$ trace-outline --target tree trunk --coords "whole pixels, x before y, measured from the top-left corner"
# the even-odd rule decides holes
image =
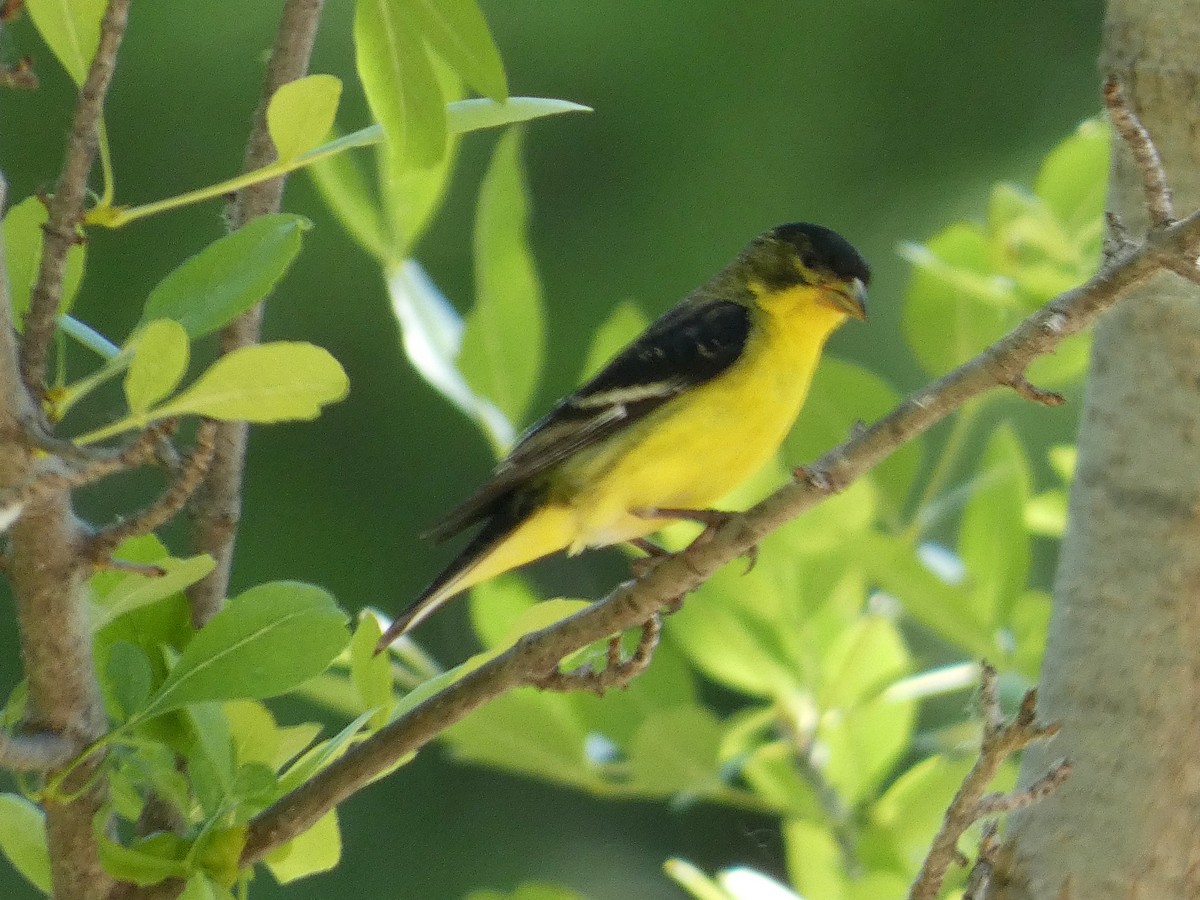
[[[1054,590],[1055,603],[1042,678],[1040,716],[1063,726],[1058,738],[1027,753],[1020,778],[1027,785],[1063,755],[1074,763],[1073,774],[1056,794],[1013,817],[1005,848],[1006,883],[997,893],[1006,899],[1105,900],[1200,898],[1200,289],[1176,275],[1162,275],[1144,290],[1121,303],[1097,328],[1079,438],[1079,460]],[[1200,0],[1110,0],[1100,67],[1118,76],[1161,153],[1180,215],[1200,207]],[[1135,236],[1147,227],[1141,180],[1125,146],[1115,137],[1109,207]]]

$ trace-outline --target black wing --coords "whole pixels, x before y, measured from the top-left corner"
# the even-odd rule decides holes
[[[606,365],[602,371],[566,398],[559,401],[549,413],[526,431],[508,457],[499,464],[491,479],[432,528],[427,534],[440,541],[491,515],[515,488],[525,485],[557,463],[641,419],[687,389],[711,380],[732,365],[742,355],[751,327],[749,310],[741,304],[721,300],[691,299],[668,311]]]

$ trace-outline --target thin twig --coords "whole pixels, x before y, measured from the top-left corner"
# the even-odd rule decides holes
[[[187,590],[193,624],[200,627],[218,611],[227,593],[242,502],[242,486],[248,431],[245,422],[222,423],[217,430],[213,462],[192,503],[192,539],[195,550],[210,554],[216,563],[212,572]],[[266,112],[268,101],[281,86],[306,75],[324,0],[287,0],[266,74],[262,99],[256,113],[244,160],[244,171],[260,168],[276,158],[267,127]],[[279,210],[285,181],[283,176],[248,187],[236,195],[227,214],[233,230],[258,216]],[[259,342],[264,305],[260,303],[230,324],[221,332],[221,349],[224,354]]]
[[[116,64],[116,56],[127,26],[130,0],[109,0],[101,25],[99,44],[79,94],[62,170],[49,203],[38,277],[30,296],[30,306],[24,322],[24,339],[21,350],[21,375],[34,401],[40,404],[45,392],[45,370],[62,295],[68,251],[78,238],[77,226],[83,214],[89,174],[98,150],[99,126],[107,93]]]
[[[1005,759],[1035,741],[1046,739],[1057,732],[1057,726],[1041,726],[1036,723],[1036,691],[1027,692],[1017,713],[1010,723],[1004,723],[999,701],[996,669],[986,663],[982,666],[980,697],[983,708],[984,726],[978,758],[947,809],[943,821],[909,893],[909,900],[935,900],[950,867],[959,861],[958,841],[968,828],[980,819],[1034,802],[1048,794],[1064,781],[1071,769],[1064,761],[1031,788],[1006,795],[984,793]]]
[[[997,855],[1000,846],[997,838],[998,824],[996,820],[991,820],[984,825],[981,837],[977,860],[968,877],[962,900],[984,900],[990,887],[991,879],[996,867]]]
[[[1103,90],[1111,121],[1132,153],[1136,165],[1142,177],[1146,206],[1152,230],[1167,228],[1176,221],[1173,206],[1172,195],[1159,154],[1150,136],[1126,98],[1121,82],[1115,74],[1110,74],[1104,84]]]
[[[637,647],[628,660],[621,659],[621,634],[613,636],[609,642],[605,668],[595,672],[589,665],[565,674],[556,665],[551,672],[530,680],[533,685],[542,689],[559,692],[588,691],[601,696],[608,690],[617,687],[624,687],[649,665],[660,638],[662,625],[660,616],[656,614],[644,623]]]
[[[987,794],[978,801],[978,809],[981,815],[985,817],[1028,807],[1053,793],[1071,775],[1072,765],[1064,759],[1057,762],[1040,778],[1027,788],[1004,793]]]
[[[7,520],[11,512],[18,511],[30,502],[54,492],[69,490],[90,484],[116,473],[139,467],[154,457],[160,442],[174,430],[177,421],[167,420],[149,427],[117,452],[93,457],[77,468],[66,467],[60,458],[53,456],[47,457],[42,470],[19,487],[0,493],[0,523]]]
[[[1065,399],[1062,394],[1037,387],[1028,381],[1025,376],[1021,375],[1009,382],[1009,386],[1020,396],[1027,400],[1049,407],[1056,407],[1065,404]]]
[[[698,545],[663,561],[637,582],[623,585],[603,600],[543,630],[526,635],[511,648],[411,710],[351,750],[309,782],[278,801],[251,821],[243,861],[247,865],[260,861],[267,852],[294,837],[407,754],[420,748],[481,704],[552,669],[562,658],[586,645],[643,622],[670,599],[687,594],[722,565],[744,553],[766,535],[826,499],[830,492],[845,487],[969,400],[1024,372],[1034,359],[1055,349],[1066,338],[1085,329],[1130,291],[1161,272],[1163,255],[1194,256],[1200,251],[1200,211],[1166,230],[1149,235],[1146,243],[1120,256],[1086,283],[1060,295],[974,359],[934,382],[883,418],[804,469],[808,477],[789,484],[744,514],[734,516]]]
[[[108,561],[115,548],[128,538],[149,533],[167,523],[177,515],[194,492],[207,471],[213,456],[215,435],[218,424],[215,420],[204,419],[197,429],[193,447],[168,489],[144,510],[96,533],[88,543],[86,554],[93,562]],[[153,452],[157,441],[153,441],[148,449]]]

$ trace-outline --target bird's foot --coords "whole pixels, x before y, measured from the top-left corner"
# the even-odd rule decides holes
[[[635,538],[628,541],[631,545],[644,552],[647,556],[631,560],[630,565],[631,573],[635,579],[640,579],[651,572],[663,559],[673,554],[664,548],[645,538]]]
[[[672,519],[695,522],[704,526],[704,530],[696,539],[695,544],[709,541],[717,530],[739,514],[715,509],[691,509],[664,507],[645,507],[631,510],[632,514],[640,518],[655,519]],[[756,566],[758,555],[758,546],[754,543],[742,555],[747,558],[748,564],[744,574],[748,574]]]

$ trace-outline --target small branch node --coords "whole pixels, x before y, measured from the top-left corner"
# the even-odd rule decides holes
[[[1163,230],[1176,222],[1171,193],[1159,154],[1148,132],[1137,116],[1127,99],[1121,83],[1115,74],[1110,74],[1104,84],[1103,92],[1112,123],[1130,150],[1142,178],[1151,232]]]
[[[840,492],[841,488],[833,479],[830,473],[826,470],[808,466],[797,466],[792,471],[793,477],[796,481],[806,483],[819,492],[826,494],[832,494]]]
[[[1062,406],[1065,402],[1065,397],[1061,394],[1036,387],[1022,375],[1013,377],[1005,382],[1006,386],[1010,387],[1021,397],[1032,402],[1051,407]]]
[[[1043,324],[1043,330],[1052,335],[1061,335],[1067,324],[1067,318],[1060,313],[1053,313],[1048,316]]]
[[[1200,285],[1200,259],[1180,259],[1175,253],[1169,252],[1163,255],[1162,263],[1164,268],[1195,284]]]

